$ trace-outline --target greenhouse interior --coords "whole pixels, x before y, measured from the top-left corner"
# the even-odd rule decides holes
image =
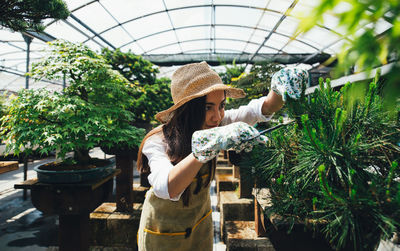
[[[214,0],[193,1],[165,0],[141,1],[129,0],[2,0],[0,4],[0,250],[61,251],[195,250],[342,251],[400,251],[400,2],[396,0],[250,0],[246,1]]]

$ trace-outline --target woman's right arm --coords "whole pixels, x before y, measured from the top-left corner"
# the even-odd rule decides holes
[[[191,183],[202,165],[203,164],[194,158],[193,154],[190,154],[176,165],[172,165],[166,153],[166,144],[163,140],[161,134],[156,134],[147,139],[143,147],[142,153],[146,155],[151,172],[148,178],[151,185],[156,196],[165,199],[176,201],[178,200],[183,192]]]

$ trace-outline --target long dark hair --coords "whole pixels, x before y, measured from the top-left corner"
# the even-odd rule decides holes
[[[206,96],[201,96],[203,97],[196,98],[186,103],[175,111],[171,118],[163,127],[163,131],[166,142],[168,146],[167,151],[173,165],[175,165],[181,161],[184,158],[191,153],[191,142],[192,134],[196,131],[201,129],[205,119],[205,112]]]
[[[141,172],[148,172],[150,171],[148,166],[147,159],[141,152],[145,140],[150,136],[162,130],[167,146],[167,153],[173,165],[178,163],[192,152],[191,147],[191,142],[192,134],[196,131],[202,129],[202,126],[205,120],[206,110],[206,96],[202,96],[189,101],[174,111],[170,120],[161,127],[156,128],[147,135],[143,141],[139,151],[137,164],[138,168]],[[190,192],[188,186],[182,195],[183,205],[188,206],[189,202]],[[197,187],[193,193],[197,193],[200,192],[202,180],[199,174],[197,176]],[[212,164],[209,162],[210,169],[210,173],[208,181],[206,185],[211,181],[212,171]]]

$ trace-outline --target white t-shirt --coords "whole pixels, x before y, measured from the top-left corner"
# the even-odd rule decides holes
[[[142,152],[147,158],[150,169],[150,174],[148,177],[149,182],[153,188],[153,191],[156,196],[163,199],[167,199],[175,201],[178,201],[182,193],[172,199],[169,195],[168,188],[168,177],[170,170],[175,167],[171,162],[166,152],[167,150],[167,146],[162,131],[149,137],[144,144]],[[239,107],[240,108],[225,111],[225,115],[220,125],[226,125],[235,122],[241,121],[251,125],[261,122],[267,121],[271,119],[272,115],[268,116],[262,115],[262,105],[266,97],[261,97],[261,98],[253,100],[247,105]]]

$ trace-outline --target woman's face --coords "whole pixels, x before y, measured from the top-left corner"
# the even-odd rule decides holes
[[[215,127],[219,125],[224,116],[224,111],[226,100],[225,93],[223,90],[219,90],[209,93],[206,97],[206,103],[205,107],[206,111],[205,120],[202,129],[209,129]]]

